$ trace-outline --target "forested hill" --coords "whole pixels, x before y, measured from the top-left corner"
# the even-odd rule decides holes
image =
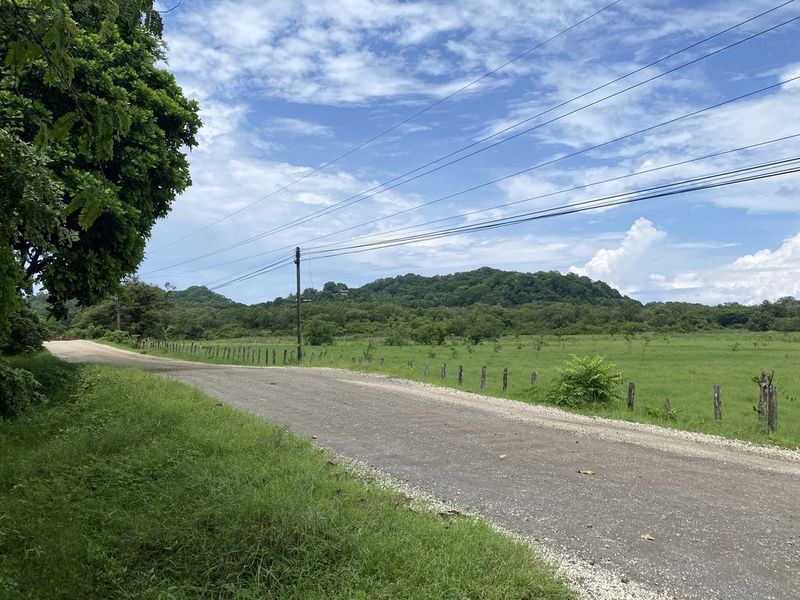
[[[184,290],[171,292],[170,297],[173,303],[179,306],[194,307],[221,308],[228,308],[243,305],[234,301],[203,286],[192,286]]]
[[[621,300],[623,295],[605,283],[574,274],[564,275],[558,272],[519,273],[484,267],[476,270],[448,275],[428,277],[412,274],[376,280],[359,288],[350,289],[348,297],[354,300],[394,304],[412,307],[433,307],[437,306],[462,307],[481,303],[509,307],[518,306],[533,302],[564,302],[578,304],[601,304]]]

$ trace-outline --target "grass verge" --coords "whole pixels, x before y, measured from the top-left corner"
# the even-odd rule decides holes
[[[357,481],[321,451],[283,429],[214,401],[193,388],[136,370],[95,366],[74,367],[43,354],[21,364],[42,378],[49,403],[14,421],[0,424],[0,598],[463,598],[566,599],[575,597],[526,546],[502,536],[478,520],[440,516],[381,486]]]

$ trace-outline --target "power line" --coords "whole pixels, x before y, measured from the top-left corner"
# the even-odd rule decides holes
[[[753,39],[799,20],[798,16],[758,32],[639,82],[541,123],[513,134],[486,146],[420,173],[424,169],[436,164],[542,116],[639,72],[647,68],[730,31],[794,1],[789,0],[783,4],[757,15],[647,65],[556,105],[494,133],[469,144],[407,172],[314,212],[237,243],[234,247],[273,235],[354,204],[374,197],[496,147],[559,120],[606,101],[691,65],[721,53]]]
[[[172,7],[172,8],[162,11],[154,11],[161,14],[166,14],[170,13],[178,8],[179,8],[182,3],[182,0],[178,0],[177,4]]]
[[[535,211],[482,223],[426,233],[408,237],[334,249],[319,253],[318,258],[328,258],[404,245],[461,234],[500,228],[527,222],[606,208],[648,200],[748,182],[785,175],[800,173],[800,164],[790,168],[737,178],[668,190],[629,198],[618,199],[623,196],[630,196],[632,192],[604,198],[602,203],[595,199],[591,205],[588,201],[563,206],[557,209],[549,209],[549,212]],[[796,157],[786,160],[795,163],[800,163],[800,157]],[[662,187],[676,187],[686,182],[678,182]],[[753,169],[763,169],[766,167],[758,166]],[[310,260],[316,260],[313,256]]]
[[[663,170],[762,147],[800,137],[800,132],[748,145],[716,152],[672,163],[633,172],[618,176],[558,190],[519,200],[500,204],[422,223],[415,224],[393,229],[389,232],[382,232],[359,237],[358,240],[369,239],[408,230],[467,217],[473,215],[572,192],[583,190],[596,186],[656,172]],[[331,233],[304,240],[299,243],[306,251],[324,248],[338,244],[338,242],[309,247],[305,244],[341,233],[403,214],[434,203],[436,199],[404,210]],[[216,268],[259,257],[270,255],[291,247],[292,246],[255,254],[200,268],[178,273],[179,274],[195,273]],[[249,269],[238,274],[247,273]]]
[[[565,34],[617,4],[623,0],[614,0],[614,1],[566,28],[512,58],[429,105],[405,118],[387,129],[360,143],[334,158],[322,164],[321,166],[307,172],[300,177],[241,208],[225,215],[210,224],[174,240],[154,250],[156,251],[165,249],[206,230],[288,189],[294,185],[336,163],[402,126],[479,83],[483,80]]]
[[[286,265],[291,264],[294,260],[294,255],[285,257],[265,266],[260,267],[258,271],[260,275],[281,268]],[[206,284],[204,285],[213,290],[229,285],[238,281],[238,277],[229,280],[230,276],[226,276]]]
[[[759,94],[795,81],[800,79],[800,75],[798,75],[729,99],[684,114],[615,138],[576,151],[532,166],[480,184],[440,197],[428,202],[427,204],[444,201],[494,184],[582,154],[605,147],[683,120]],[[203,258],[199,257],[172,266],[178,266]],[[165,270],[170,267],[164,267],[150,272],[153,273]],[[214,251],[203,257],[216,254]]]
[[[237,248],[303,223],[380,194],[435,172],[535,130],[648,83],[758,37],[799,20],[799,15],[708,53],[592,102],[526,129],[479,149],[392,185],[386,185],[412,174],[496,136],[592,93],[647,68],[752,21],[768,13],[776,10],[794,1],[790,0],[783,3],[680,50],[672,53],[651,63],[568,100],[484,138],[383,183],[298,219],[208,253],[151,271],[153,273],[170,269]],[[453,198],[452,194],[426,204],[430,204]],[[384,189],[365,195],[382,187]],[[574,153],[558,160],[571,157]],[[489,183],[494,183],[504,178]],[[478,188],[472,188],[468,192]]]
[[[736,148],[721,151],[668,164],[637,171],[613,177],[538,195],[510,202],[500,204],[426,222],[393,229],[392,232],[396,232],[423,227],[429,225],[467,217],[486,212],[546,198],[570,192],[577,191],[638,176],[723,156],[738,152],[741,152],[800,137],[800,132]],[[430,201],[371,221],[365,222],[340,231],[301,242],[302,245],[333,235],[392,218],[431,204],[436,201]],[[387,234],[385,232],[358,237],[357,239],[367,239]],[[331,243],[306,249],[315,249],[335,245],[336,241]]]
[[[754,34],[663,72],[635,84],[548,120],[523,130],[469,153],[439,165],[433,168],[388,186],[382,184],[369,189],[384,188],[371,193],[363,192],[352,196],[300,219],[296,220],[255,237],[259,239],[284,231],[290,227],[303,224],[320,216],[324,216],[352,205],[369,199],[436,172],[524,135],[549,124],[601,103],[684,68],[699,62],[778,28],[800,20],[800,15]],[[504,129],[503,132],[516,127],[523,122],[528,122],[553,110],[552,108]],[[481,142],[476,142],[449,155],[451,156],[476,145]],[[412,172],[418,171],[425,167],[421,167]],[[435,164],[438,160],[426,165]],[[405,176],[396,177],[393,181]]]
[[[372,242],[306,252],[306,256],[311,255],[310,261],[411,244],[455,235],[500,228],[527,222],[588,211],[719,187],[731,185],[800,172],[800,156],[784,159],[645,188],[639,190],[611,195],[490,220],[479,223],[432,231],[404,237],[386,239]],[[222,285],[228,285],[254,278],[275,269],[271,266],[259,269],[231,280]],[[736,176],[747,173],[743,178]],[[781,170],[774,169],[782,166]],[[758,172],[773,169],[766,172]]]

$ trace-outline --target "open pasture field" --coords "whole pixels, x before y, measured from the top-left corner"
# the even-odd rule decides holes
[[[546,389],[571,355],[603,355],[623,373],[623,381],[618,390],[620,398],[615,405],[581,411],[601,416],[652,423],[735,438],[792,447],[800,446],[800,334],[735,332],[701,334],[685,334],[542,336],[507,336],[498,341],[471,345],[455,340],[440,346],[417,345],[386,346],[381,339],[340,339],[332,346],[305,348],[305,365],[347,368],[380,373],[462,389],[468,391],[543,403]],[[226,364],[265,364],[266,355],[273,365],[273,349],[277,365],[291,362],[296,347],[291,337],[163,343],[161,348],[148,348],[144,352]],[[753,378],[765,370],[775,372],[775,384],[779,391],[778,430],[773,435],[762,431],[753,408],[759,393]],[[713,421],[712,386],[721,385],[723,421]],[[637,391],[635,410],[627,411],[625,400],[629,380],[635,382]],[[481,367],[487,367],[486,387],[480,390]],[[508,387],[502,390],[502,370],[508,369]],[[672,414],[663,412],[664,398],[670,398]],[[537,371],[538,381],[531,387],[531,371]],[[463,366],[463,383],[457,383],[459,366]],[[447,367],[442,379],[442,365]]]

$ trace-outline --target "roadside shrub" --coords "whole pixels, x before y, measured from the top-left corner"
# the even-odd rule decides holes
[[[88,325],[85,331],[86,336],[90,339],[99,339],[105,335],[107,331],[103,326],[92,323]]]
[[[554,404],[576,408],[599,404],[607,404],[618,397],[614,389],[622,380],[622,375],[612,363],[606,361],[604,357],[599,355],[581,357],[573,355],[571,360],[559,373],[549,390],[547,396],[548,401]]]
[[[11,367],[7,362],[0,360],[0,420],[15,418],[32,405],[44,402],[44,398],[40,392],[41,387],[31,372],[23,369]]]
[[[303,329],[303,333],[307,344],[312,346],[329,345],[333,344],[336,327],[333,322],[317,317],[313,317],[306,322]]]
[[[447,338],[447,328],[442,323],[436,322],[427,322],[418,326],[411,331],[411,339],[417,343],[427,345],[442,345]]]
[[[132,347],[136,347],[137,343],[137,338],[129,333],[121,330],[106,331],[100,339],[104,341],[126,345]]]
[[[370,362],[374,359],[374,353],[377,347],[372,341],[369,341],[366,347],[362,352],[362,356],[365,361]]]
[[[38,315],[28,308],[24,308],[10,316],[7,330],[0,340],[0,351],[5,354],[27,354],[43,350],[43,343],[49,336],[49,330],[41,321]]]
[[[667,423],[676,423],[681,412],[680,409],[675,409],[667,410],[664,408],[659,408],[645,407],[644,411],[647,416]]]

